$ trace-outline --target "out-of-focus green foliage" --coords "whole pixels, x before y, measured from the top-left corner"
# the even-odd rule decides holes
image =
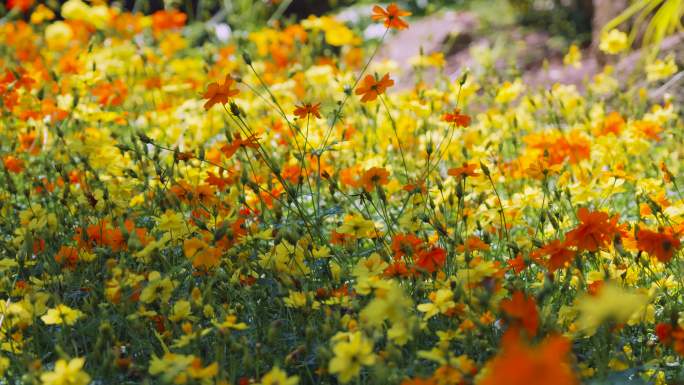
[[[568,1],[554,0],[550,1],[528,0],[508,0],[516,11],[519,23],[532,27],[544,29],[552,35],[564,37],[570,41],[575,41],[581,43],[587,43],[591,41],[592,33],[592,19],[593,9],[591,0],[574,0]]]

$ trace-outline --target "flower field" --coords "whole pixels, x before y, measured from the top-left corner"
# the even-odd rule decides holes
[[[410,61],[418,76],[409,84],[401,82],[396,63],[380,58],[380,48],[393,34],[411,29],[412,15],[399,4],[367,5],[363,18],[380,33],[370,39],[351,24],[331,15],[275,21],[254,30],[219,34],[196,28],[179,9],[135,14],[101,2],[68,1],[58,7],[13,0],[0,24],[0,384],[52,385],[121,384],[348,384],[459,385],[684,384],[684,269],[680,238],[684,232],[683,125],[680,104],[663,89],[678,71],[677,59],[666,50],[636,66],[637,76],[623,77],[610,63],[580,85],[561,83],[533,86],[514,71],[498,71],[492,63],[447,73],[443,52],[422,53]],[[630,43],[626,32],[615,28],[603,34],[598,50],[610,61],[628,54]],[[581,50],[573,44],[563,59],[566,67],[581,66]]]

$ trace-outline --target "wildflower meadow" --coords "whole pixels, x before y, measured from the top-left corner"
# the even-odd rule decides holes
[[[666,46],[679,32],[684,9],[681,0],[627,1],[609,24],[582,35],[548,27],[551,47],[533,64],[520,64],[519,37],[495,23],[524,7],[496,1],[317,2],[330,7],[292,12],[306,0],[162,2],[57,1],[6,0],[0,13],[0,385],[176,384],[261,385],[334,384],[462,385],[684,384],[684,263],[681,247],[684,225],[683,41]],[[474,30],[505,43],[477,45],[479,34],[467,40],[448,36],[449,47],[427,49],[408,39],[413,28],[446,9],[456,17],[474,14],[491,24]],[[586,71],[579,80],[541,78],[556,71]],[[417,54],[399,60],[386,53],[396,49]]]

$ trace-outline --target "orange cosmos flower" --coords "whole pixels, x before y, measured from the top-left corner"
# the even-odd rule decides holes
[[[681,246],[680,239],[666,232],[656,232],[644,229],[640,229],[637,233],[637,246],[639,250],[647,252],[650,255],[655,257],[662,262],[667,262],[671,260],[675,251]]]
[[[3,160],[4,167],[9,171],[9,172],[17,174],[22,172],[24,168],[24,162],[20,159],[14,156],[10,155],[7,155]]]
[[[458,127],[465,127],[470,125],[471,119],[468,115],[461,114],[459,109],[454,109],[453,113],[447,113],[443,115],[442,120],[449,123],[454,123]]]
[[[502,311],[508,315],[513,323],[513,327],[521,326],[525,329],[529,336],[534,336],[536,335],[539,322],[539,317],[535,299],[534,298],[526,297],[524,293],[520,291],[513,292],[512,298],[501,301],[500,307]]]
[[[152,14],[152,22],[153,30],[157,32],[168,29],[175,29],[183,27],[185,25],[187,18],[186,14],[177,10],[161,10]]]
[[[218,82],[214,82],[209,84],[205,93],[203,96],[204,99],[208,99],[204,106],[205,110],[209,110],[212,106],[218,103],[224,105],[229,102],[230,98],[240,93],[238,89],[230,89],[235,81],[230,75],[227,75],[223,84],[219,84]]]
[[[399,260],[402,256],[411,256],[418,252],[422,248],[423,244],[422,240],[416,236],[412,234],[400,234],[395,235],[392,240],[391,247],[392,251],[394,252],[393,257],[395,260]]]
[[[16,8],[22,12],[26,12],[30,9],[34,2],[34,0],[7,0],[7,5],[6,3],[7,9],[11,10]]]
[[[558,240],[553,240],[548,244],[537,250],[532,253],[532,257],[538,260],[549,269],[548,270],[552,272],[561,268],[564,268],[568,263],[572,261],[575,255],[574,251],[567,248],[566,244]],[[548,261],[542,261],[538,258],[542,256],[549,256]]]
[[[305,119],[308,115],[312,115],[317,118],[321,118],[320,111],[320,103],[315,104],[307,103],[300,106],[296,106],[294,114],[301,119]]]
[[[232,157],[238,149],[243,148],[250,148],[257,149],[259,146],[258,142],[260,138],[255,134],[243,139],[241,137],[238,133],[233,141],[229,144],[224,145],[221,150],[227,158]]]
[[[444,249],[437,247],[430,248],[432,249],[420,251],[416,259],[416,265],[428,272],[432,273],[445,264],[446,258],[446,252]]]
[[[378,167],[374,167],[365,171],[365,173],[363,174],[361,182],[364,188],[368,192],[372,192],[376,185],[384,185],[388,183],[389,172],[386,169]]]
[[[501,351],[486,364],[486,375],[479,384],[484,385],[574,385],[578,384],[577,378],[572,371],[570,363],[571,343],[565,337],[559,336],[548,337],[537,346],[529,346],[514,333],[506,333],[503,338]]]
[[[408,28],[408,24],[400,17],[406,16],[410,16],[412,13],[401,9],[395,3],[391,3],[386,9],[384,9],[378,5],[374,6],[373,9],[372,20],[377,21],[384,21],[385,28],[394,28],[400,30]]]
[[[92,90],[92,94],[98,98],[98,103],[102,106],[118,106],[123,103],[127,95],[128,90],[126,85],[123,80],[119,79],[110,83],[104,82],[100,83]]]
[[[578,217],[581,222],[577,227],[566,234],[566,245],[577,247],[580,252],[584,250],[594,252],[602,248],[607,246],[618,232],[617,222],[619,215],[611,217],[607,213],[598,211],[596,212],[591,212],[586,208],[580,208],[578,212]]]
[[[452,168],[447,171],[448,175],[453,176],[459,179],[465,178],[469,176],[475,177],[481,175],[476,172],[477,168],[477,165],[471,163],[471,164],[467,163],[463,163],[463,167]]]
[[[385,93],[386,89],[394,85],[394,81],[390,79],[389,74],[385,74],[382,78],[378,80],[375,76],[371,75],[366,75],[362,83],[356,90],[356,95],[363,95],[362,102],[375,101],[379,95]]]

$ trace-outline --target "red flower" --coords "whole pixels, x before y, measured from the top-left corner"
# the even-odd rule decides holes
[[[580,252],[584,250],[594,252],[602,248],[607,246],[618,232],[617,225],[618,215],[611,217],[607,213],[598,211],[592,212],[585,208],[580,208],[578,212],[578,217],[581,222],[577,227],[566,234],[566,244],[577,247]]]
[[[483,385],[575,385],[579,383],[572,370],[570,362],[571,344],[564,336],[553,336],[545,338],[538,346],[528,346],[516,333],[506,333],[503,338],[501,351],[485,365],[488,369],[486,374],[478,384]]]
[[[394,253],[393,256],[395,260],[397,260],[404,256],[411,256],[418,252],[422,247],[423,243],[421,239],[412,234],[396,234],[392,240],[391,248]]]
[[[636,239],[638,249],[646,252],[650,255],[655,257],[662,262],[667,262],[671,260],[675,251],[680,247],[681,243],[679,238],[665,232],[657,232],[641,229],[637,233]]]
[[[514,323],[514,327],[521,325],[527,332],[529,336],[534,336],[536,335],[539,322],[539,318],[536,303],[534,299],[530,297],[526,297],[522,291],[517,291],[513,293],[512,298],[503,300],[500,305],[501,310],[509,316]]]
[[[553,240],[548,244],[537,250],[532,253],[533,257],[538,258],[541,256],[549,256],[548,261],[539,261],[546,266],[548,270],[552,272],[558,269],[563,268],[574,259],[575,253],[573,250],[568,249],[566,245],[558,240]]]
[[[430,273],[432,273],[439,268],[443,266],[446,260],[446,252],[444,249],[437,247],[433,247],[433,248],[419,252],[416,260],[416,264],[421,268]]]
[[[7,4],[7,9],[11,10],[16,8],[22,12],[26,12],[30,9],[34,2],[34,0],[8,0],[6,6]]]
[[[471,119],[468,115],[461,114],[459,109],[455,109],[452,113],[447,113],[443,115],[442,120],[449,123],[454,123],[458,127],[465,127],[470,125]]]

